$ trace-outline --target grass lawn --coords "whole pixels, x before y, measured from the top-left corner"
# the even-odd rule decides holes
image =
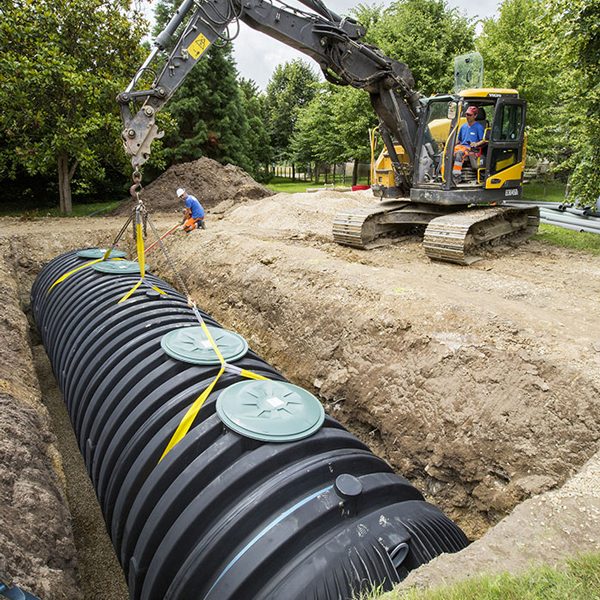
[[[523,199],[531,200],[555,202],[565,202],[565,194],[566,184],[560,182],[552,181],[544,184],[543,182],[535,181],[523,184]]]
[[[58,207],[38,208],[29,209],[14,205],[0,206],[0,216],[16,216],[31,219],[35,219],[47,217],[76,217],[102,215],[113,210],[119,205],[120,201],[115,199],[115,201],[80,204],[73,204],[73,212],[69,215],[62,215]]]
[[[307,188],[325,188],[324,180],[322,177],[318,184],[313,181],[293,181],[289,178],[279,177],[273,177],[271,181],[265,186],[269,189],[277,193],[281,192],[288,193],[305,193]],[[345,184],[341,178],[336,178],[335,185],[338,187],[351,187],[351,178],[347,176]],[[359,180],[358,184],[365,185],[368,183],[366,179]],[[331,187],[331,178],[326,186]]]
[[[547,242],[553,245],[578,250],[585,250],[596,254],[600,254],[600,235],[590,233],[573,231],[553,225],[541,223],[539,229],[539,233],[533,238],[535,239]],[[553,181],[546,184],[537,181],[528,183],[523,186],[523,199],[556,202],[561,202],[565,201],[565,184],[560,182]]]
[[[540,223],[538,234],[532,239],[540,240],[556,246],[578,250],[583,250],[588,251],[594,254],[600,254],[600,235],[586,232],[581,232],[570,230],[553,225]]]
[[[522,574],[514,576],[507,573],[493,576],[482,576],[466,580],[453,585],[441,587],[426,591],[392,592],[385,594],[373,594],[369,596],[362,596],[362,600],[570,600],[600,600],[600,554],[589,554],[570,560],[563,568],[537,567]]]

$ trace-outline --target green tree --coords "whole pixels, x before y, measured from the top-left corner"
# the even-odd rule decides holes
[[[58,176],[59,203],[62,213],[70,213],[72,206],[72,180],[77,172],[81,175],[80,183],[96,178],[102,178],[106,161],[113,157],[124,167],[125,155],[119,148],[121,127],[115,97],[125,86],[140,61],[140,41],[146,23],[129,9],[129,0],[16,0],[2,5],[0,12],[0,135],[3,143],[0,153],[0,176],[10,176],[24,169],[29,175],[48,174],[54,170]]]
[[[329,84],[314,84],[314,95],[311,101],[298,111],[295,126],[290,145],[291,157],[298,162],[305,163],[315,163],[316,178],[318,182],[318,174],[325,166],[339,162],[344,153],[341,136],[337,128],[334,115],[339,89]]]
[[[267,124],[268,116],[266,104],[266,96],[260,92],[254,81],[241,78],[239,82],[243,100],[244,108],[248,121],[248,129],[246,137],[246,143],[249,160],[251,164],[251,172],[255,178],[264,179],[272,159],[272,154]]]
[[[237,74],[233,60],[231,46],[221,46],[213,45],[209,50],[205,59],[198,62],[168,104],[168,111],[178,124],[177,130],[165,141],[167,159],[172,163],[184,162],[206,156],[222,163],[233,163],[247,170],[252,169],[249,157],[248,139],[249,125],[242,92],[237,81]]]
[[[354,161],[354,166],[351,185],[356,185],[358,176],[358,162],[370,160],[369,130],[377,125],[377,118],[370,101],[368,94],[363,91],[350,87],[338,88],[333,109],[333,115],[334,127],[341,151],[337,161]]]
[[[285,160],[291,158],[289,150],[292,135],[300,109],[308,104],[315,94],[314,84],[318,82],[318,77],[307,62],[299,59],[277,66],[267,86],[266,95],[266,101],[269,119],[269,131],[272,149],[276,158],[280,160]]]
[[[253,162],[249,140],[249,125],[244,96],[237,80],[237,73],[232,54],[232,46],[215,43],[190,72],[167,106],[168,113],[174,118],[177,124],[176,130],[164,139],[165,155],[169,163],[185,162],[205,156],[223,163],[232,163],[252,172]],[[180,2],[176,0],[162,0],[156,6],[156,34],[164,27]]]
[[[482,33],[477,40],[477,47],[484,59],[485,71],[484,84],[491,87],[515,88],[528,103],[529,149],[532,153],[554,158],[564,144],[565,126],[564,98],[566,83],[565,73],[562,68],[559,54],[548,51],[548,32],[544,25],[548,3],[544,0],[505,0],[500,7],[498,19],[485,19]]]
[[[567,80],[567,91],[564,103],[566,110],[566,124],[568,135],[566,142],[566,159],[562,165],[573,174],[570,180],[570,195],[586,204],[594,204],[600,197],[600,139],[598,135],[600,125],[600,0],[547,0],[548,11],[545,21],[547,46],[547,52],[559,56],[561,63],[561,77]]]
[[[352,13],[355,18],[369,26],[365,40],[377,46],[387,55],[406,64],[414,75],[417,89],[426,95],[451,91],[453,87],[453,57],[474,49],[474,22],[461,15],[458,10],[449,8],[446,0],[397,0],[386,9],[360,6]]]

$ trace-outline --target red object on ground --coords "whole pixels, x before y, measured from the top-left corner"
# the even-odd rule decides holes
[[[355,185],[351,187],[351,190],[354,191],[366,190],[370,189],[370,186],[368,185]]]
[[[147,253],[156,246],[159,242],[182,226],[179,223],[173,227],[164,234],[156,241],[145,249],[145,254]]]

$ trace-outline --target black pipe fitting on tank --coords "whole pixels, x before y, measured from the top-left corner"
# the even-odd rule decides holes
[[[184,296],[165,282],[147,273],[145,282],[165,291],[166,295],[142,285],[127,301],[117,303],[139,279],[139,271],[118,260],[86,264],[102,257],[102,249],[69,252],[55,259],[42,270],[31,289],[33,314],[61,390],[117,555],[127,576],[132,600],[347,599],[378,584],[387,590],[413,570],[441,553],[458,551],[468,544],[462,531],[402,477],[327,414],[312,394],[287,382],[284,377],[249,349],[243,338],[224,329],[208,315],[200,313],[229,364],[234,366],[221,375],[186,434],[162,459],[164,451],[192,404],[217,376],[221,366]],[[243,375],[246,370],[263,377],[266,381],[247,380]],[[58,278],[71,271],[71,275],[52,287]]]

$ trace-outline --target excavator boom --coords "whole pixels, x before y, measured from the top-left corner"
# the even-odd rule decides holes
[[[410,184],[409,169],[401,165],[396,155],[392,138],[401,143],[410,157],[414,157],[416,136],[420,109],[420,95],[414,89],[414,80],[407,66],[382,54],[380,50],[361,41],[365,34],[364,28],[352,19],[343,18],[331,11],[319,0],[301,0],[312,12],[303,11],[269,0],[216,0],[204,1],[184,0],[162,33],[156,38],[153,50],[126,90],[118,96],[124,127],[122,134],[125,149],[136,169],[142,166],[148,158],[152,141],[161,135],[155,123],[156,114],[170,99],[192,69],[216,40],[228,40],[228,27],[239,21],[304,53],[318,63],[328,81],[341,85],[347,85],[366,90],[370,95],[372,104],[379,117],[382,134],[397,172],[397,183],[408,191]],[[138,90],[137,86],[159,54],[169,46],[174,38],[175,43],[164,66],[148,90]],[[182,26],[183,32],[177,35]]]

